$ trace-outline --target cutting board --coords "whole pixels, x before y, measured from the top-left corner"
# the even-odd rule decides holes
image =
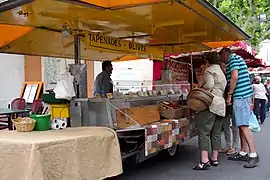
[[[116,116],[117,124],[118,128],[125,128],[136,125],[137,123],[142,126],[155,122],[159,121],[160,119],[159,106],[157,105],[151,105],[149,106],[145,106],[129,108],[125,108],[116,110]]]

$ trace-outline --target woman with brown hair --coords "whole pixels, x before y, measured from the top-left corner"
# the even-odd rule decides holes
[[[224,92],[226,85],[226,79],[224,74],[221,69],[219,56],[214,52],[207,55],[207,60],[210,66],[205,70],[204,75],[204,83],[202,87],[207,90],[211,91],[214,96],[213,100],[209,108],[206,110],[199,112],[195,120],[196,126],[198,130],[198,140],[201,158],[199,163],[192,168],[195,170],[205,170],[209,168],[209,166],[219,166],[218,158],[218,154],[221,147],[221,137],[222,119],[225,115],[226,111],[226,106],[224,97]],[[212,151],[212,155],[209,159],[208,155],[210,151]]]

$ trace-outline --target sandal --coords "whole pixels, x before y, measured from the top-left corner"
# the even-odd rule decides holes
[[[208,170],[210,165],[210,161],[209,161],[205,163],[201,162],[199,163],[195,166],[193,166],[193,170]]]
[[[227,153],[231,148],[230,147],[226,147],[224,148],[219,150],[220,153]]]
[[[212,159],[209,160],[211,165],[215,167],[217,167],[219,164],[218,160],[210,160]]]
[[[225,154],[230,155],[235,155],[237,153],[236,148],[232,148]]]

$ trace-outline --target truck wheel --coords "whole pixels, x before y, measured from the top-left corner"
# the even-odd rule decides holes
[[[122,162],[123,166],[123,170],[124,172],[132,170],[138,163],[138,155],[134,155],[130,157],[129,157]]]
[[[177,153],[178,149],[178,145],[176,144],[175,143],[172,147],[167,150],[167,154],[171,157],[172,157]]]

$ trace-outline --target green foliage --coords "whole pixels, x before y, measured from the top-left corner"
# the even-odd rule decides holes
[[[250,44],[256,49],[260,48],[259,47],[260,42],[266,39],[270,38],[270,0],[208,0],[211,4],[215,6],[218,10],[224,14],[233,22],[241,28],[248,34],[252,37],[251,38],[248,42]],[[266,14],[268,18],[268,22],[260,22],[259,18],[261,14]]]

